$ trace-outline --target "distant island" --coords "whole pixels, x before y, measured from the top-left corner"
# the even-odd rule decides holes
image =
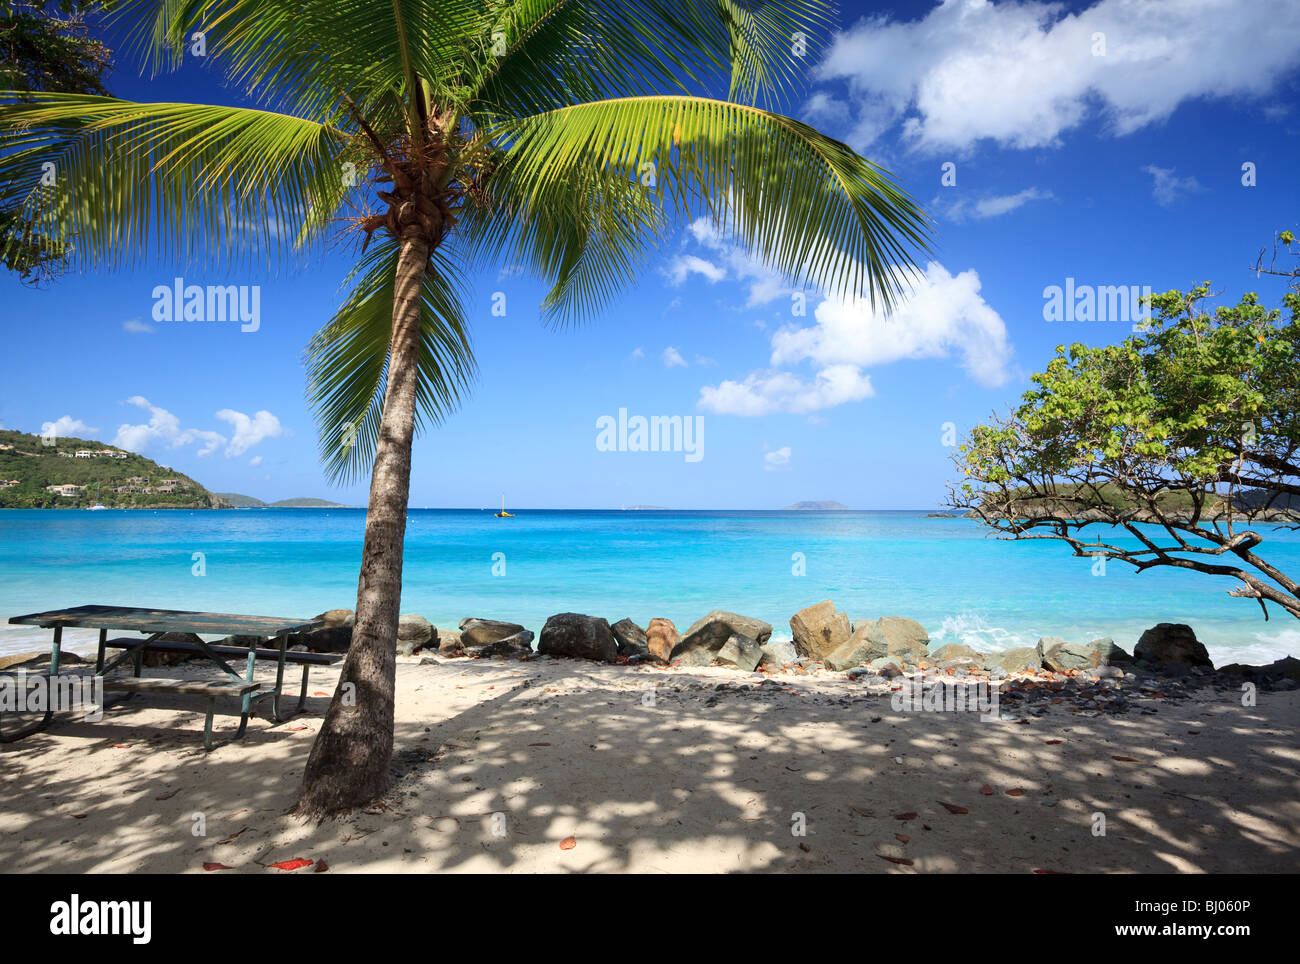
[[[634,505],[623,507],[629,511],[670,511],[663,506],[644,505]]]
[[[782,511],[851,511],[849,507],[840,503],[835,501],[826,500],[824,501],[801,501],[785,507]]]
[[[188,509],[225,507],[221,499],[191,478],[140,455],[98,441],[69,437],[48,437],[0,429],[0,508],[88,508],[97,504],[109,508],[177,508]]]
[[[238,493],[216,493],[217,497],[233,508],[326,508],[347,507],[342,504],[317,498],[305,497],[292,498],[268,503],[254,497]]]

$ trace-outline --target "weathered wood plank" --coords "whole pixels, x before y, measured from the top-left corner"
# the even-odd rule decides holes
[[[302,664],[329,665],[342,659],[344,654],[287,651],[285,655],[286,662]],[[203,654],[202,648],[195,643],[164,641],[152,641],[148,646],[149,650]],[[219,655],[238,657],[247,657],[249,649],[241,647],[210,644],[209,649]],[[108,648],[125,649],[139,644],[144,640],[131,638],[119,637],[106,640],[104,644]],[[254,649],[255,658],[262,660],[279,660],[279,649]]]
[[[110,677],[104,679],[104,691],[128,692],[172,693],[213,697],[224,695],[239,696],[260,689],[261,683],[235,682],[199,681],[165,678]]]
[[[233,635],[273,636],[286,633],[307,632],[322,625],[321,621],[292,618],[95,605],[82,606],[11,617],[9,623],[41,626],[45,628],[58,627],[94,628],[133,631],[145,633],[188,632],[226,636]]]

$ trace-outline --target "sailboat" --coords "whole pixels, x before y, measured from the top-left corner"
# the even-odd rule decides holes
[[[90,511],[105,510],[108,508],[99,502],[99,491],[100,483],[97,483],[96,488],[96,495],[94,504],[86,508]]]
[[[494,514],[495,517],[500,518],[509,518],[514,517],[514,514],[508,513],[505,509],[505,503],[504,494],[502,494],[502,506],[500,511]]]

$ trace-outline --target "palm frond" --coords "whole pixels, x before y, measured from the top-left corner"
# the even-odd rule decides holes
[[[45,94],[34,100],[0,92],[0,129],[10,150],[0,157],[0,206],[22,208],[53,242],[71,245],[73,262],[82,266],[127,264],[159,252],[188,260],[203,256],[210,264],[255,255],[283,256],[315,235],[349,190],[342,166],[353,143],[345,132],[309,120],[248,108],[170,103],[144,104],[90,95]]]
[[[339,483],[362,476],[368,469],[377,445],[386,387],[399,244],[387,238],[371,248],[348,277],[355,287],[329,323],[316,334],[307,347],[308,399],[318,421],[322,457],[328,477]],[[421,337],[416,395],[417,432],[427,423],[438,423],[458,405],[477,371],[463,311],[464,289],[454,265],[435,254],[423,279],[421,307]]]
[[[844,145],[795,120],[751,106],[687,96],[651,96],[581,104],[498,125],[492,132],[505,152],[506,165],[525,208],[541,204],[576,179],[625,171],[645,181],[655,202],[684,219],[705,216],[748,251],[780,273],[840,295],[864,296],[888,309],[903,294],[916,270],[916,253],[927,251],[930,223],[915,201],[897,186],[890,175]]]

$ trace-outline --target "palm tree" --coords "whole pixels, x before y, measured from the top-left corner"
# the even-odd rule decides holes
[[[251,260],[304,261],[342,230],[363,238],[348,298],[308,346],[309,396],[319,419],[324,463],[335,480],[372,472],[352,644],[304,774],[298,812],[318,816],[362,805],[386,791],[393,742],[395,649],[413,433],[450,412],[474,376],[463,276],[493,260],[529,269],[551,286],[542,310],[556,324],[589,317],[635,276],[659,238],[684,219],[703,217],[786,277],[889,308],[915,269],[912,250],[925,250],[930,222],[886,173],[819,131],[779,113],[831,24],[826,0],[490,0],[127,0],[120,13],[155,70],[168,68],[201,44],[260,108],[131,101],[74,95],[6,96],[0,109],[2,194],[25,200],[84,267],[125,263],[156,255],[221,264]],[[55,162],[57,187],[39,184],[45,161]],[[699,94],[726,88],[725,100]]]

